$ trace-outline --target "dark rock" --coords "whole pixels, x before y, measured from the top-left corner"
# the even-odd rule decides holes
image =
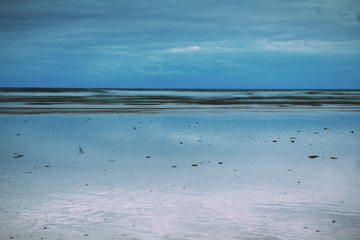
[[[320,157],[316,155],[310,155],[312,156],[308,156],[308,158],[314,159]]]
[[[224,163],[222,162],[217,163],[220,165]]]
[[[193,167],[197,167],[199,165],[195,164],[192,164]]]

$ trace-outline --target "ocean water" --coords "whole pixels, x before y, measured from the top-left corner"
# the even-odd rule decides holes
[[[75,90],[49,89],[45,90],[3,89],[1,93],[0,130],[0,239],[161,239],[360,239],[360,134],[359,91],[320,91],[316,90],[282,91],[211,91],[127,90],[79,89]]]
[[[193,109],[197,110],[212,109],[224,110],[229,109],[256,109],[273,109],[277,110],[286,109],[318,109],[359,110],[360,104],[360,90],[180,90],[140,89],[136,90],[128,89],[66,89],[22,88],[0,88],[0,112],[44,113],[51,112],[77,112],[81,111],[86,112],[113,112],[140,111],[145,112],[170,110],[174,109],[178,110],[183,109],[188,110]]]

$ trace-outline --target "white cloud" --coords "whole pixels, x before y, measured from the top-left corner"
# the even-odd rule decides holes
[[[303,40],[281,41],[276,41],[258,40],[251,48],[263,50],[273,51],[290,52],[315,53],[336,54],[356,54],[360,53],[360,41],[331,41]]]
[[[153,69],[149,70],[146,70],[142,68],[138,67],[135,67],[133,68],[134,72],[139,73],[137,74],[154,75],[179,75],[184,73],[185,72],[174,70],[164,70],[161,66],[154,70]]]
[[[201,49],[201,47],[197,46],[189,46],[191,47],[176,48],[172,48],[168,51],[176,53],[181,52],[192,52],[197,51]]]
[[[194,46],[189,46],[191,47],[173,48],[169,49],[165,52],[178,53],[183,53],[200,51],[205,52],[231,52],[238,51],[241,49],[228,48],[228,47],[210,46],[204,47]]]

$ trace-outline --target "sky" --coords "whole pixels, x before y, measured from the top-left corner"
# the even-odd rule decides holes
[[[360,89],[360,0],[204,0],[4,0],[0,0],[0,87],[71,87],[132,88],[184,88],[311,89]]]

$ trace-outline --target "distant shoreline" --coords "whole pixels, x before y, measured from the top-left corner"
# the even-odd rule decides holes
[[[48,92],[46,91],[52,92],[73,91],[78,92],[78,91],[101,90],[110,90],[133,91],[188,91],[211,92],[222,91],[226,92],[259,91],[360,91],[360,89],[345,89],[347,88],[342,89],[338,88],[331,89],[311,89],[313,88],[305,89],[279,89],[273,88],[275,89],[258,88],[254,89],[250,88],[238,88],[234,89],[228,88],[96,88],[98,87],[91,88],[69,87],[0,87],[0,92],[5,91],[33,92]]]
[[[0,91],[0,113],[39,113],[70,112],[74,113],[91,112],[104,112],[108,113],[131,112],[152,112],[187,111],[240,110],[244,111],[253,110],[259,111],[266,110],[276,111],[289,110],[321,110],[360,111],[360,91],[352,90],[252,90],[167,90],[142,89],[140,90],[120,89],[70,89],[26,88],[2,88]]]

